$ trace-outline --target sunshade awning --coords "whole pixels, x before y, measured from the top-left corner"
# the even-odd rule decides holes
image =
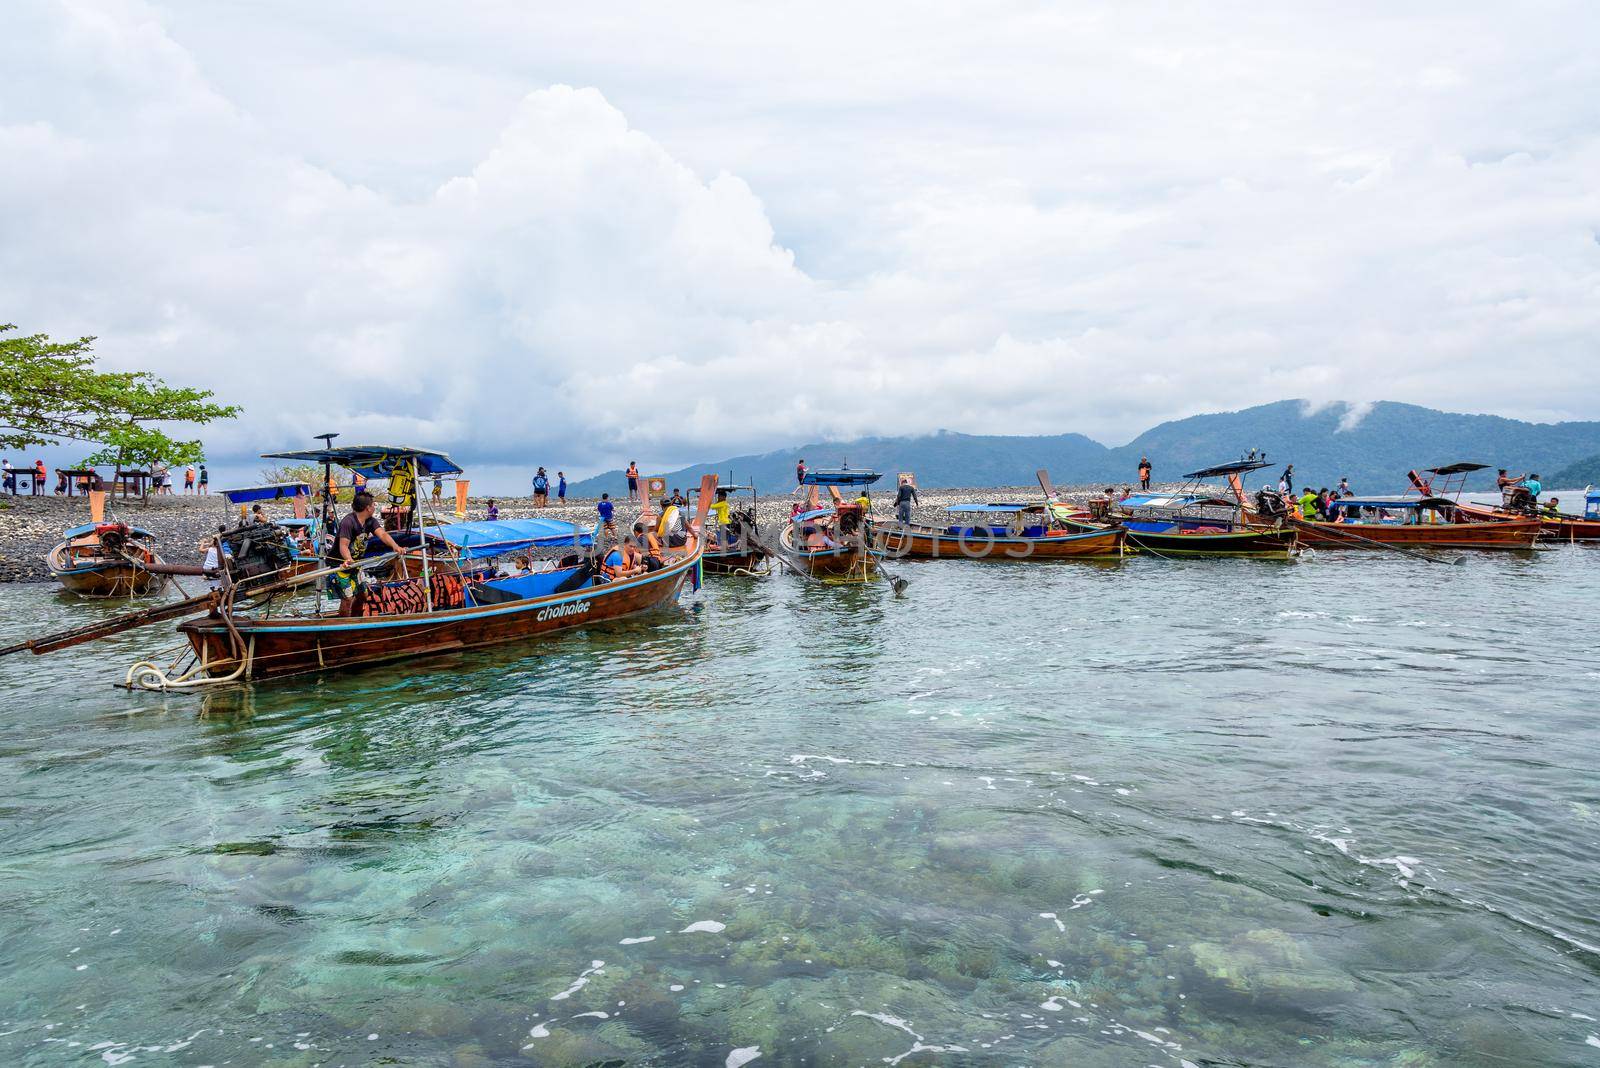
[[[296,481],[233,489],[226,489],[218,491],[232,504],[242,504],[263,501],[293,498],[310,494],[310,484]]]
[[[1340,508],[1356,507],[1363,508],[1381,508],[1405,510],[1414,509],[1436,509],[1454,507],[1455,503],[1447,498],[1435,497],[1346,497],[1330,502],[1330,506]]]
[[[1201,469],[1184,475],[1183,478],[1194,479],[1209,478],[1243,473],[1257,470],[1271,465],[1265,459],[1251,459],[1234,461]]]
[[[873,471],[854,471],[842,469],[831,471],[807,471],[802,484],[827,486],[862,485],[870,485],[882,478],[881,473]]]
[[[1036,510],[1043,510],[1044,505],[1037,503],[997,503],[966,503],[947,506],[944,510],[951,513],[1009,513]]]
[[[369,478],[387,478],[396,470],[409,468],[414,458],[420,474],[426,475],[462,474],[462,469],[444,453],[405,446],[371,445],[357,445],[262,455],[266,459],[281,459],[319,464],[330,463],[344,467]]]
[[[569,546],[588,547],[593,543],[593,533],[575,524],[554,519],[532,518],[459,523],[425,528],[425,536],[448,544],[463,559],[476,559],[539,547]]]
[[[1467,462],[1462,462],[1442,466],[1437,468],[1427,469],[1429,474],[1442,475],[1450,475],[1467,473],[1488,469],[1489,465]]]

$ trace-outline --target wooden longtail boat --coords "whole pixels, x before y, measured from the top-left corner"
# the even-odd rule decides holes
[[[797,570],[814,577],[867,579],[877,571],[877,563],[867,539],[865,514],[861,506],[842,498],[838,486],[865,487],[879,480],[882,474],[872,471],[853,471],[844,466],[836,470],[808,471],[800,484],[810,486],[810,508],[792,517],[779,534],[778,547],[785,562]],[[831,507],[821,507],[817,486],[827,486],[833,503]]]
[[[307,618],[250,618],[234,615],[193,619],[179,625],[203,673],[212,679],[268,679],[546,637],[561,631],[626,617],[665,605],[677,597],[685,581],[694,581],[701,556],[699,536],[691,533],[687,544],[661,570],[608,582],[587,562],[530,575],[471,583],[449,574],[437,576],[432,589],[457,606],[397,615]],[[140,675],[129,680],[139,686]]]
[[[1531,513],[1486,505],[1460,503],[1458,507],[1463,518],[1478,521],[1496,522],[1521,519],[1537,519],[1540,525],[1540,540],[1552,542],[1600,541],[1600,515],[1593,518],[1562,512],[1552,514],[1544,510]]]
[[[1292,555],[1299,541],[1295,530],[1290,527],[1210,530],[1200,527],[1183,527],[1176,523],[1164,524],[1126,520],[1123,525],[1127,532],[1129,542],[1137,548],[1159,556],[1215,556],[1219,557],[1286,558]]]
[[[1264,455],[1247,457],[1191,472],[1183,476],[1191,487],[1174,492],[1140,492],[1110,503],[1110,518],[1126,530],[1128,543],[1136,549],[1160,557],[1199,557],[1291,558],[1299,542],[1295,528],[1279,523],[1268,523],[1250,510],[1244,495],[1241,476],[1269,465]],[[1202,482],[1222,477],[1230,488],[1229,498],[1202,491]]]
[[[273,599],[333,572],[333,568],[257,585],[234,582],[228,568],[220,573],[223,588],[210,594],[0,649],[0,655],[22,651],[47,652],[208,608],[208,614],[178,624],[188,649],[168,666],[149,661],[133,665],[125,680],[130,688],[166,690],[297,675],[547,637],[565,630],[645,612],[674,600],[686,581],[699,585],[704,517],[715,475],[702,481],[702,508],[680,547],[667,549],[641,573],[615,573],[584,554],[571,554],[549,570],[500,575],[491,568],[495,556],[583,544],[586,535],[574,525],[547,520],[507,522],[556,526],[509,532],[481,523],[419,527],[415,489],[423,473],[460,471],[445,455],[408,448],[362,446],[288,455],[292,459],[343,465],[372,478],[391,476],[389,519],[402,516],[412,521],[397,533],[420,544],[420,572],[403,570],[398,579],[364,584],[350,601],[355,613],[347,616],[273,615]],[[404,561],[388,552],[358,562],[358,567]],[[435,552],[447,565],[434,571]]]
[[[1585,490],[1585,511],[1581,516],[1538,505],[1523,484],[1524,479],[1509,479],[1501,472],[1501,504],[1494,505],[1465,502],[1460,499],[1467,474],[1488,469],[1488,465],[1472,463],[1458,463],[1426,470],[1427,478],[1415,471],[1408,472],[1408,478],[1416,491],[1424,496],[1450,497],[1457,505],[1460,521],[1498,521],[1536,519],[1540,522],[1540,538],[1546,541],[1559,542],[1600,541],[1600,496],[1590,488]]]
[[[1541,528],[1539,520],[1531,518],[1464,522],[1456,520],[1457,504],[1442,497],[1345,497],[1332,503],[1334,518],[1331,522],[1291,516],[1291,522],[1300,534],[1301,544],[1318,548],[1374,549],[1383,547],[1528,550],[1533,547]]]
[[[1127,533],[1119,526],[1086,530],[1054,521],[1046,504],[972,504],[950,506],[946,511],[981,518],[994,515],[1016,518],[1004,523],[955,524],[944,528],[873,521],[868,525],[871,548],[888,557],[918,559],[1048,560],[1121,558]]]
[[[731,575],[749,575],[766,573],[768,551],[761,543],[761,533],[756,513],[758,501],[754,485],[717,485],[716,496],[750,493],[750,506],[731,509],[731,526],[718,530],[708,522],[705,530],[706,544],[702,559],[704,572],[712,574]],[[691,492],[691,496],[698,497],[698,490]]]
[[[99,597],[136,596],[159,592],[164,586],[168,576],[150,570],[150,566],[160,566],[162,561],[151,546],[152,536],[148,530],[119,523],[91,523],[65,530],[63,541],[51,549],[45,558],[47,569],[68,591],[81,595]]]

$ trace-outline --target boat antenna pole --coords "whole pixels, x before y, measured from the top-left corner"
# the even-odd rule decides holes
[[[331,470],[332,464],[330,454],[333,440],[339,433],[325,433],[314,436],[324,442],[324,458],[322,483],[323,501],[321,521],[317,527],[314,545],[319,565],[326,561],[329,532],[334,528],[336,512],[334,497],[331,486],[332,478]],[[319,595],[316,599],[318,616],[322,616],[323,606],[323,598]]]
[[[418,458],[414,455],[412,459],[411,502],[409,526],[414,524],[421,547],[423,578],[426,611],[433,612],[431,588],[431,575],[427,542],[422,529],[420,513],[420,467]]]

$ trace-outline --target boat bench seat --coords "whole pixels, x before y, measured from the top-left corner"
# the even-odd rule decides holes
[[[1022,528],[1021,536],[1031,538],[1044,537],[1046,528],[1042,525],[1033,525]]]

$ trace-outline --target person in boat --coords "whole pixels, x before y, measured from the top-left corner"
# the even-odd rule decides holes
[[[331,566],[340,568],[331,575],[331,588],[340,601],[339,616],[352,616],[356,598],[360,590],[360,572],[356,563],[365,553],[369,539],[376,535],[392,552],[401,553],[401,548],[375,515],[374,498],[370,492],[362,491],[354,495],[350,512],[339,521],[332,544],[333,554],[327,563]]]
[[[499,511],[495,500],[491,499],[487,502],[486,515],[487,521],[498,521],[499,517]]]
[[[615,538],[616,532],[614,521],[614,504],[609,497],[609,493],[602,493],[600,500],[597,505],[597,511],[605,532]]]
[[[1285,468],[1280,477],[1279,484],[1279,491],[1287,498],[1292,498],[1293,494],[1293,464],[1288,464]]]
[[[639,501],[639,472],[636,461],[630,461],[626,474],[628,492],[630,501]]]
[[[1559,518],[1561,514],[1559,508],[1559,498],[1551,497],[1541,510],[1543,516],[1549,518]]]
[[[687,507],[687,499],[683,494],[680,488],[674,488],[671,495],[668,499],[668,503],[681,509]]]
[[[435,474],[432,478],[431,487],[431,499],[436,503],[442,500],[442,475]]]
[[[217,531],[219,537],[205,540],[201,543],[205,551],[202,565],[207,574],[207,585],[214,591],[221,590],[223,582],[221,574],[224,561],[230,561],[234,558],[231,549],[219,536],[226,533],[227,527],[219,525]],[[219,543],[221,547],[220,555],[218,549]]]
[[[676,548],[684,546],[687,542],[687,532],[684,521],[682,508],[674,506],[664,510],[658,530],[669,548]]]
[[[1537,507],[1539,495],[1542,491],[1542,484],[1537,473],[1529,473],[1523,480],[1522,484],[1529,496],[1529,501],[1532,506]]]
[[[898,488],[894,506],[897,520],[903,526],[909,526],[911,522],[913,504],[921,504],[915,487],[909,478],[901,478]]]
[[[250,512],[250,519],[253,524],[266,524],[270,522],[265,512],[263,505],[257,503],[252,505]]]
[[[643,566],[646,571],[656,571],[665,566],[664,549],[663,542],[654,529],[646,526],[643,521],[636,521],[633,528],[633,543],[641,553]]]
[[[802,458],[797,461],[796,469],[797,485],[803,485],[806,473],[806,466],[805,462]]]
[[[1142,456],[1139,462],[1138,468],[1138,472],[1141,490],[1149,490],[1152,471],[1152,467],[1148,457]]]
[[[1317,520],[1320,516],[1318,496],[1307,486],[1298,500],[1298,504],[1302,519],[1309,521]]]
[[[1337,487],[1337,493],[1342,498],[1354,496],[1349,483],[1347,477],[1341,477]]]
[[[715,502],[709,506],[709,515],[715,520],[715,540],[720,545],[728,545],[731,519],[730,514],[730,507],[727,490],[719,489],[716,493]]]
[[[602,573],[608,580],[617,581],[641,573],[643,569],[636,564],[637,550],[632,546],[624,542],[618,542],[613,545],[603,558],[600,569]]]

